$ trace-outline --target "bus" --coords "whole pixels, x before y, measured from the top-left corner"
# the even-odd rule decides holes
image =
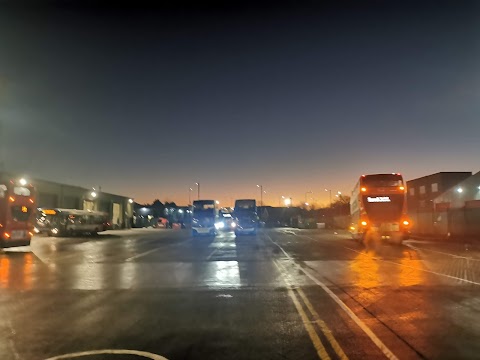
[[[0,248],[4,248],[20,246],[29,246],[33,235],[34,221],[35,197],[33,185],[28,183],[24,178],[16,180],[5,178],[0,178]]]
[[[362,175],[356,184],[352,192],[350,204],[351,222],[350,231],[354,239],[360,240],[364,240],[367,234],[377,235],[382,239],[390,239],[399,244],[404,240],[409,239],[410,229],[410,221],[407,216],[406,197],[406,186],[400,173],[392,173],[390,174],[380,174]]]
[[[234,214],[234,220],[236,224],[235,235],[248,234],[254,235],[257,233],[258,223],[259,218],[257,212],[256,199],[240,199],[235,201]]]
[[[50,236],[71,236],[79,234],[84,234],[97,235],[98,233],[106,230],[108,226],[107,214],[103,212],[88,210],[67,209],[55,208],[39,208],[37,211],[37,215],[35,231],[37,233],[45,233]]]
[[[219,218],[219,213],[217,203],[215,200],[197,200],[193,202],[192,209],[192,235],[195,236],[203,234],[204,235],[210,235],[215,236],[218,229],[220,229],[222,223]]]

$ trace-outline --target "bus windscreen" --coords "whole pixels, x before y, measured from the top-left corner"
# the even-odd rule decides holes
[[[366,175],[363,179],[363,185],[370,187],[390,187],[403,186],[403,181],[401,175],[387,174],[380,175]]]

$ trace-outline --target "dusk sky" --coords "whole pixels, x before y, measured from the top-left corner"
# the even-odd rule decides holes
[[[0,143],[6,169],[39,178],[88,187],[101,185],[104,191],[133,197],[139,202],[150,202],[157,198],[187,204],[189,186],[196,196],[195,182],[200,181],[202,198],[215,198],[228,205],[235,198],[260,198],[256,184],[263,184],[266,204],[278,205],[280,195],[291,196],[294,202],[302,201],[309,190],[318,203],[329,202],[324,187],[349,194],[358,177],[363,173],[401,172],[407,180],[441,171],[480,171],[480,3],[456,1],[357,1],[318,6],[278,5],[259,8],[238,1],[228,7],[213,3],[196,6],[183,2],[183,7],[125,6],[79,7],[60,2],[56,7],[16,8],[0,5],[0,119],[3,123]]]

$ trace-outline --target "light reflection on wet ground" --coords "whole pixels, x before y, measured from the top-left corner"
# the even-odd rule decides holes
[[[152,231],[148,230],[93,238],[40,238],[29,248],[12,249],[0,255],[0,301],[16,309],[25,306],[43,327],[44,311],[51,311],[47,292],[59,297],[57,303],[70,313],[82,338],[88,325],[96,325],[100,317],[105,318],[104,325],[114,318],[128,326],[137,323],[140,317],[145,321],[162,310],[157,304],[166,296],[172,296],[171,308],[177,311],[176,316],[186,315],[196,304],[194,289],[208,297],[208,311],[222,319],[226,314],[216,314],[218,304],[211,301],[228,302],[227,308],[238,299],[240,292],[248,293],[254,305],[266,293],[268,305],[279,299],[278,294],[285,294],[285,283],[275,263],[288,272],[288,279],[291,286],[303,288],[313,303],[335,330],[340,316],[336,306],[328,308],[328,295],[297,269],[296,264],[306,268],[335,292],[349,306],[375,326],[377,320],[390,326],[387,336],[396,331],[407,340],[434,357],[440,357],[443,346],[442,332],[438,328],[447,329],[450,324],[462,329],[480,310],[478,287],[457,286],[462,282],[430,272],[433,268],[440,273],[454,273],[444,263],[453,268],[464,267],[467,259],[420,250],[408,247],[382,244],[367,248],[346,238],[333,236],[326,232],[304,232],[290,229],[287,234],[274,230],[267,233],[295,259],[295,263],[273,245],[266,235],[236,237],[231,233],[223,233],[215,238],[191,238],[187,231]],[[283,311],[293,304],[282,302],[273,312],[280,317],[279,324],[289,331],[291,324],[298,324],[297,313]],[[471,341],[480,330],[475,323],[469,327],[468,351],[472,353],[476,350]],[[254,318],[258,318],[255,307],[244,307],[240,302],[237,308]],[[50,332],[64,322],[61,316],[49,319]],[[176,309],[178,293],[184,294],[188,306]],[[452,339],[446,347],[455,353],[459,348]],[[25,305],[15,304],[18,296],[26,300]],[[344,335],[351,338],[351,329],[346,329]],[[171,319],[170,312],[158,319]],[[86,298],[85,302],[77,301],[77,295]],[[191,312],[184,320],[190,324]],[[438,350],[429,343],[441,344]],[[152,326],[162,326],[162,323],[153,322]],[[130,314],[131,318],[127,321],[124,314]],[[41,308],[36,309],[42,296]],[[143,307],[148,301],[152,308]],[[155,296],[155,301],[148,300]]]

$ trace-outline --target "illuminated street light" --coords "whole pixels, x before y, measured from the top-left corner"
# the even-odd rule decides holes
[[[200,198],[200,183],[198,182],[194,183],[197,185],[197,200],[201,199]]]
[[[219,204],[221,203],[217,200],[215,201],[218,206]]]
[[[305,192],[305,202],[306,204],[308,200],[307,197],[308,194],[313,194],[313,192],[312,191],[309,191]]]
[[[261,197],[260,202],[260,206],[263,206],[263,194],[267,192],[265,191],[263,191],[263,185],[257,185],[259,184],[255,185],[260,189],[260,193]]]
[[[463,193],[463,188],[459,187],[459,189],[458,187],[456,191],[459,193]]]
[[[91,197],[96,198],[97,197],[97,193],[94,191],[93,191],[90,193]]]
[[[306,204],[304,205],[309,206],[309,203],[307,202],[304,203]]]
[[[27,180],[23,178],[22,177],[19,181],[19,183],[23,186],[25,186],[27,184]]]
[[[287,207],[291,205],[292,201],[291,198],[285,198],[284,201],[285,206],[287,206]]]
[[[330,189],[326,189],[325,187],[325,191],[328,192],[329,192],[330,202],[330,207],[332,204],[332,190]]]
[[[133,199],[129,198],[131,199],[128,199],[128,201],[131,205],[133,203]]]

